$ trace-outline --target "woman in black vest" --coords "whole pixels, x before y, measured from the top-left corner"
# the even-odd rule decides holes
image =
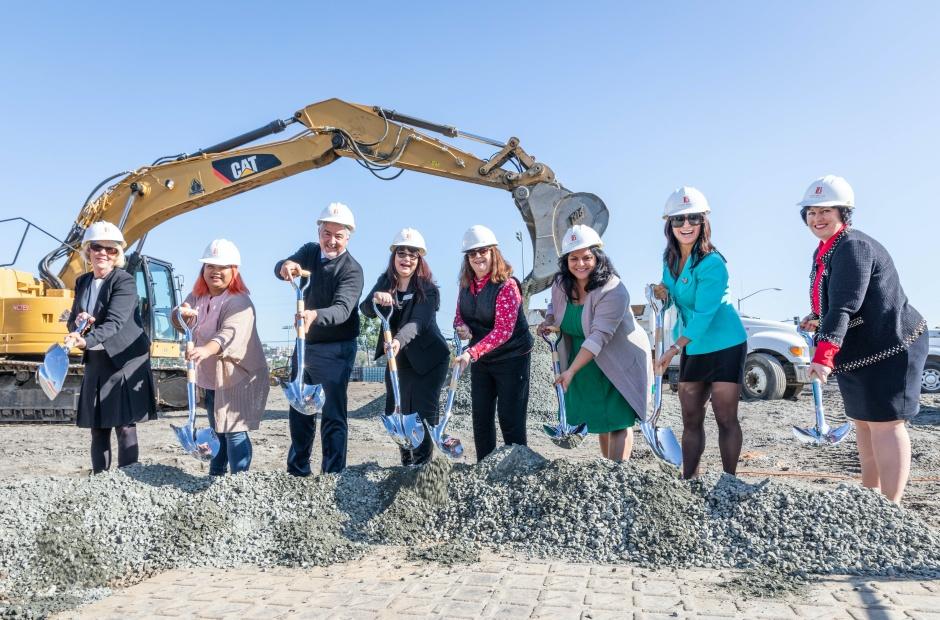
[[[70,332],[68,340],[84,351],[84,370],[78,405],[77,426],[91,430],[91,458],[93,474],[109,469],[112,461],[111,444],[112,429],[117,438],[119,468],[138,462],[139,450],[135,423],[147,419],[156,419],[156,401],[150,361],[150,342],[143,329],[138,307],[138,296],[134,277],[124,270],[124,239],[119,229],[110,222],[95,222],[85,231],[81,251],[92,270],[77,279],[74,300],[68,324]],[[80,329],[80,324],[87,321],[85,329]]]
[[[811,184],[799,205],[804,222],[819,241],[812,266],[810,292],[811,314],[803,319],[801,328],[814,332],[817,345],[809,375],[825,383],[831,373],[836,375],[846,414],[855,424],[863,486],[879,490],[891,501],[899,504],[910,474],[911,444],[904,422],[918,414],[921,379],[929,347],[926,321],[908,302],[891,257],[883,246],[871,237],[851,227],[851,215],[854,208],[854,192],[845,179],[829,174]]]
[[[512,268],[501,255],[494,232],[484,226],[474,225],[464,234],[462,246],[464,257],[462,265],[455,328],[461,339],[470,339],[470,347],[457,359],[464,369],[472,361],[471,374],[472,418],[477,461],[481,460],[494,450],[496,445],[495,419],[497,414],[505,445],[526,445],[526,415],[529,392],[530,356],[533,342],[524,313],[519,282],[512,275]]]
[[[386,271],[380,275],[375,285],[360,306],[360,311],[371,319],[376,317],[373,301],[380,306],[395,306],[390,322],[393,338],[391,346],[397,361],[402,411],[406,413],[416,413],[430,426],[438,423],[441,390],[446,378],[450,352],[436,322],[436,315],[440,305],[439,291],[425,258],[426,248],[423,236],[415,229],[405,228],[398,233],[390,247],[391,253]],[[415,450],[400,448],[402,465],[418,465],[430,460],[433,447],[430,433],[426,432],[422,444]],[[389,371],[386,367],[386,413],[394,412],[394,401]],[[375,360],[384,355],[384,342],[380,339],[376,346]]]

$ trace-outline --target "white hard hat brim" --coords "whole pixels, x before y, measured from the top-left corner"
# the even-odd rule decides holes
[[[845,204],[844,201],[833,200],[827,201],[808,201],[804,200],[796,203],[800,208],[817,207],[841,207],[853,209],[854,205]]]
[[[222,258],[216,257],[210,258],[202,258],[198,261],[205,264],[220,266],[240,266],[240,260],[231,261],[227,261]]]
[[[394,243],[390,245],[389,250],[390,252],[394,252],[397,247],[406,247],[415,248],[421,256],[426,256],[426,249],[423,247],[418,245],[406,243]]]
[[[603,248],[603,242],[582,242],[565,250],[564,255],[587,248]]]
[[[483,242],[477,242],[466,247],[462,250],[463,254],[472,250],[484,247],[498,247],[498,243],[487,242],[485,241]]]
[[[693,205],[675,211],[663,216],[663,219],[666,220],[671,217],[681,215],[698,214],[696,213],[706,214],[710,214],[710,208]]]

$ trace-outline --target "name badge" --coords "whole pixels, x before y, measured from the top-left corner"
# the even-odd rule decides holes
[[[412,299],[414,295],[413,293],[408,293],[403,296],[402,295],[401,301],[403,302],[408,301]]]

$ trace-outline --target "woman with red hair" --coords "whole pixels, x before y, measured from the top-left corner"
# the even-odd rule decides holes
[[[196,384],[204,390],[204,401],[211,425],[220,438],[220,452],[210,461],[209,475],[225,475],[227,466],[232,474],[248,470],[252,457],[252,448],[248,432],[259,428],[269,390],[268,369],[255,323],[255,312],[247,288],[238,272],[240,254],[234,243],[225,239],[218,239],[209,243],[200,261],[203,265],[192,291],[180,307],[183,318],[192,329],[195,347],[188,356],[196,365]]]

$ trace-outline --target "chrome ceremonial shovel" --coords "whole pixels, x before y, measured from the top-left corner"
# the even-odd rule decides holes
[[[69,361],[68,352],[75,343],[67,336],[62,344],[54,344],[47,350],[43,362],[37,370],[37,380],[42,390],[50,400],[54,400],[61,391],[68,372]],[[77,324],[76,331],[81,334],[90,322],[86,320]]]
[[[682,452],[681,447],[672,429],[667,427],[658,427],[657,423],[662,409],[662,400],[663,378],[662,374],[656,374],[654,378],[653,395],[653,410],[640,425],[641,431],[651,450],[656,457],[676,467],[682,466]],[[663,328],[666,305],[664,301],[656,299],[653,293],[653,285],[648,285],[646,291],[647,300],[655,315],[655,326],[654,341],[657,361],[661,358],[664,353],[664,345]]]
[[[453,338],[455,349],[455,358],[453,362],[451,375],[444,412],[442,417],[437,425],[426,425],[434,443],[444,454],[455,459],[461,457],[464,450],[460,440],[453,436],[447,435],[445,431],[450,417],[455,397],[457,384],[461,375],[461,370],[456,358],[462,354],[463,350],[462,341],[455,331]]]
[[[184,451],[185,451],[198,460],[205,462],[210,460],[218,453],[220,446],[219,438],[213,429],[209,427],[197,430],[195,426],[196,410],[196,399],[195,363],[187,358],[194,347],[191,330],[183,318],[181,310],[177,308],[176,315],[177,321],[183,329],[186,337],[187,367],[187,392],[189,415],[187,423],[182,426],[170,425]]]
[[[307,283],[302,287],[298,285],[296,277],[288,280],[294,290],[296,299],[295,326],[296,331],[295,344],[295,370],[293,379],[277,379],[291,407],[303,415],[314,416],[321,411],[325,402],[325,396],[321,384],[308,385],[304,383],[304,358],[306,329],[303,318],[304,304],[303,295],[310,282],[310,272],[302,269],[300,277],[307,278]]]
[[[554,426],[547,424],[542,424],[542,430],[554,444],[562,448],[571,449],[578,447],[586,436],[588,431],[586,423],[582,423],[576,426],[571,426],[567,422],[563,387],[557,382],[554,386],[558,403],[558,423]],[[561,333],[555,326],[549,329],[557,334],[553,340],[543,333],[542,337],[550,347],[554,374],[556,377],[561,374],[561,369],[557,346],[558,342],[561,338]]]
[[[393,413],[387,415],[381,414],[380,418],[385,429],[396,443],[401,447],[407,450],[417,449],[423,441],[425,432],[424,424],[417,413],[402,414],[396,357],[392,353],[391,349],[392,335],[389,321],[394,311],[394,306],[390,307],[387,315],[381,312],[378,305],[373,301],[373,307],[382,324],[385,349],[394,399],[395,408]]]

